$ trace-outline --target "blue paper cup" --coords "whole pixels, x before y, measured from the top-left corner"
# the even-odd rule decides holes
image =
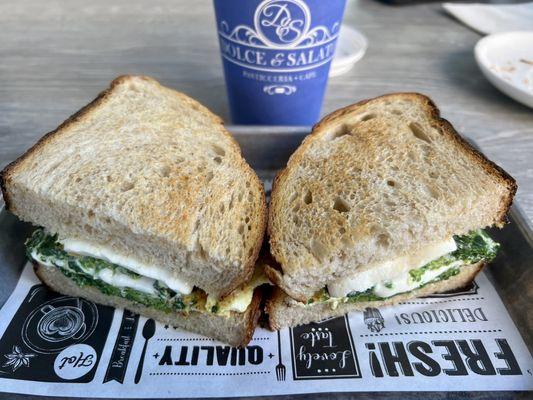
[[[334,53],[346,0],[214,0],[219,40],[232,119],[237,124],[292,125],[312,125],[318,120],[326,86],[330,66]]]

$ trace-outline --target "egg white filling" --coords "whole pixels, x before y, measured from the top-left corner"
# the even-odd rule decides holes
[[[120,254],[111,248],[80,239],[68,238],[59,241],[66,252],[82,255],[104,260],[122,267],[143,276],[141,279],[134,279],[125,274],[115,273],[110,269],[102,272],[98,277],[105,282],[117,287],[130,287],[134,289],[148,293],[154,293],[153,285],[156,280],[161,282],[177,293],[185,295],[190,294],[193,289],[193,285],[177,277],[170,271],[153,264],[149,264],[132,257]]]
[[[452,236],[444,241],[426,246],[415,253],[395,258],[391,260],[370,265],[364,271],[356,273],[348,278],[341,278],[327,285],[327,288],[330,296],[336,298],[343,298],[354,292],[364,292],[369,289],[373,288],[374,294],[380,297],[387,298],[399,293],[407,292],[415,289],[433,280],[445,271],[462,265],[461,261],[445,265],[440,268],[429,270],[422,275],[420,280],[414,280],[409,273],[410,270],[420,268],[428,263],[456,250],[458,246]]]

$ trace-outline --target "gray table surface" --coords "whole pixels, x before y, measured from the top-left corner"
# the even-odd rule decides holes
[[[5,0],[0,3],[0,167],[14,159],[44,133],[54,128],[69,115],[89,101],[117,75],[129,73],[150,75],[168,85],[193,96],[227,120],[228,111],[211,1],[153,0],[149,2],[140,0],[73,0],[69,1]],[[447,118],[465,135],[474,139],[486,154],[516,178],[519,184],[518,200],[529,219],[533,220],[533,111],[503,95],[482,76],[474,60],[473,47],[480,36],[446,15],[437,3],[396,7],[369,0],[348,0],[345,22],[361,30],[369,38],[369,48],[365,57],[348,73],[330,80],[323,109],[323,114],[361,99],[396,91],[419,91],[432,97]]]

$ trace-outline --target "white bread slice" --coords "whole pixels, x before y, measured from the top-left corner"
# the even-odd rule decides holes
[[[346,276],[367,265],[418,251],[423,246],[477,229],[493,225],[501,226],[517,188],[515,181],[500,168],[471,147],[446,120],[440,118],[439,111],[429,98],[417,93],[398,93],[360,102],[330,114],[317,124],[275,179],[272,192],[268,228],[272,253],[282,270],[268,269],[269,277],[292,297],[304,301],[332,281]]]
[[[266,303],[265,310],[268,315],[269,325],[272,330],[276,330],[286,327],[292,327],[312,322],[317,322],[329,318],[340,316],[352,311],[362,311],[369,307],[374,307],[376,308],[400,303],[416,297],[426,296],[435,293],[441,293],[463,287],[471,282],[484,266],[483,262],[475,264],[461,267],[460,273],[446,280],[432,283],[408,293],[399,294],[383,301],[372,301],[349,303],[342,303],[333,309],[331,303],[324,302],[307,305],[302,304],[285,294],[280,288],[276,287]]]
[[[91,103],[75,114],[54,131],[47,134],[22,156],[5,168],[0,177],[0,182],[7,209],[22,219],[44,227],[62,237],[80,238],[109,246],[121,254],[137,258],[144,262],[170,269],[176,276],[216,297],[223,297],[250,278],[261,245],[266,223],[266,205],[263,186],[254,172],[244,160],[237,143],[225,129],[220,119],[199,103],[183,94],[162,86],[154,80],[144,76],[124,76],[118,78]]]
[[[260,289],[256,289],[252,301],[246,311],[241,313],[233,312],[228,316],[192,311],[187,314],[178,312],[172,313],[166,313],[120,297],[106,295],[95,288],[87,286],[80,288],[74,281],[62,274],[57,267],[50,267],[34,262],[34,268],[37,275],[44,283],[59,293],[70,296],[85,298],[96,303],[129,310],[160,322],[209,337],[234,346],[245,347],[252,338],[260,313],[259,307],[261,298]]]

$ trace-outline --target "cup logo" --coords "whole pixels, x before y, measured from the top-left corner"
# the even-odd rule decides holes
[[[251,70],[272,73],[296,73],[313,70],[322,65],[326,64],[333,58],[336,40],[339,32],[339,22],[335,21],[325,24],[315,23],[312,27],[311,13],[307,4],[302,0],[263,0],[254,10],[252,25],[244,24],[239,24],[232,26],[224,19],[220,20],[219,31],[219,38],[222,57],[232,63]],[[263,86],[263,92],[272,95],[278,94],[289,95],[295,92],[294,78],[282,81],[263,80],[270,84]],[[317,76],[310,71],[309,75],[300,75],[297,80],[302,81],[313,79]]]
[[[254,18],[254,24],[258,35],[263,42],[272,46],[285,47],[291,47],[296,45],[302,38],[309,29],[310,22],[310,12],[306,4],[299,0],[266,0],[257,7]]]

